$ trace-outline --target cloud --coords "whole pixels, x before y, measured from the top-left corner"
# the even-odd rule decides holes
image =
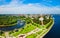
[[[4,5],[0,6],[0,14],[60,14],[59,11],[60,13],[60,8],[56,6],[52,7],[49,7],[38,3],[32,4],[33,3],[26,4],[22,4],[24,3],[22,2],[26,0],[21,1],[20,2],[22,3],[18,3],[19,0],[17,1],[18,0],[14,0],[8,5]]]

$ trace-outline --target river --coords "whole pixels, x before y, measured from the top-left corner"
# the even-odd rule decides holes
[[[54,19],[55,17],[54,22],[55,22],[52,28],[44,37],[45,38],[60,38],[60,15],[58,14],[53,15]]]
[[[0,28],[0,30],[5,31],[10,31],[16,29],[18,29],[24,26],[25,24],[26,23],[22,21],[21,23],[21,20],[18,20],[16,25],[15,26],[5,27]]]

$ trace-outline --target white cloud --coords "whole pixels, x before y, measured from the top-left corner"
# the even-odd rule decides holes
[[[23,2],[22,0],[20,4],[17,4],[19,3],[15,0],[13,1],[8,5],[4,5],[0,6],[0,14],[60,14],[59,11],[60,13],[60,8],[56,7],[49,7],[42,5],[38,3],[34,4],[25,4],[21,3]],[[18,0],[18,1],[19,1],[20,0]]]

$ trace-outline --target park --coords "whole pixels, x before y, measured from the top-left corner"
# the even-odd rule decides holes
[[[46,15],[36,14],[21,14],[13,15],[15,14],[9,15],[5,15],[7,14],[3,15],[0,15],[0,37],[3,38],[43,38],[43,36],[47,34],[50,30],[52,27],[54,23],[54,19],[53,19],[52,15],[48,15],[44,14]]]

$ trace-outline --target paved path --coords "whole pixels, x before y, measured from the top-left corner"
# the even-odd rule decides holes
[[[43,38],[42,34],[48,29],[44,29],[46,30],[42,30],[44,31],[35,38],[40,38],[38,37]]]
[[[0,36],[0,38],[4,38],[4,36]]]
[[[21,34],[17,36],[19,37],[21,35],[26,35],[22,38],[26,38],[24,37],[28,36],[32,34],[36,34],[34,33],[41,31],[39,30],[43,30],[41,29],[37,28],[25,34]]]
[[[6,37],[7,38],[9,37],[9,32],[4,32],[4,33]]]

